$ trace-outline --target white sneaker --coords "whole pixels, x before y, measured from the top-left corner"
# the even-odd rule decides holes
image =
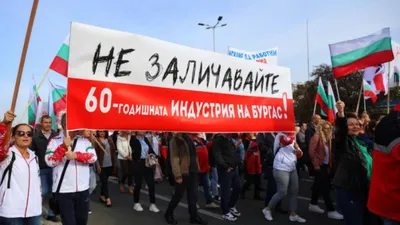
[[[241,213],[234,207],[230,209],[230,213],[236,217],[240,217],[241,215]]]
[[[344,219],[343,215],[336,211],[332,211],[328,212],[328,218],[339,220],[343,220]]]
[[[196,208],[199,209],[200,209],[200,207],[197,203],[196,205]]]
[[[157,213],[160,211],[156,206],[155,204],[150,204],[149,210],[152,212]]]
[[[309,211],[315,212],[317,213],[324,214],[322,213],[326,212],[317,205],[310,204],[309,207]]]
[[[306,223],[306,220],[303,218],[302,218],[296,214],[297,215],[291,215],[289,216],[289,220],[293,222]]]
[[[211,202],[210,204],[206,204],[205,207],[209,209],[215,209],[219,208],[219,205],[215,204],[217,203]]]
[[[237,217],[236,217],[230,213],[229,213],[222,215],[222,218],[225,220],[232,221],[233,222],[237,220]]]
[[[143,209],[140,203],[135,203],[133,209],[138,212],[142,212],[143,210]]]
[[[266,207],[266,208],[263,209],[262,212],[263,213],[266,220],[270,221],[274,220],[273,219],[272,215],[271,210]]]

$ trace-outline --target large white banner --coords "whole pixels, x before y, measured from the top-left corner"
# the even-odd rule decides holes
[[[274,65],[278,65],[278,48],[274,48],[262,51],[254,52],[250,52],[229,47],[228,50],[228,55],[238,58],[244,59],[247,60],[254,61],[266,64]]]
[[[197,132],[253,132],[294,131],[294,115],[290,72],[288,68],[242,60],[225,55],[175,44],[144,36],[76,23],[72,23],[70,43],[67,96],[67,129],[143,130]]]

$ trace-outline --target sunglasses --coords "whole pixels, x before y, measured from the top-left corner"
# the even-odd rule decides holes
[[[27,136],[28,137],[32,137],[33,135],[34,134],[30,131],[16,131],[16,135],[20,137]]]

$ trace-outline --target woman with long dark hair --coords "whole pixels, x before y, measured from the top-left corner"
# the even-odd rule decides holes
[[[42,208],[41,183],[39,173],[39,167],[37,158],[34,152],[28,149],[32,142],[33,129],[27,124],[19,124],[12,129],[12,138],[15,144],[10,147],[6,146],[10,143],[5,142],[8,127],[16,116],[10,111],[5,113],[3,121],[0,124],[0,173],[2,176],[0,186],[0,224],[5,225],[21,224],[32,225],[41,225],[41,220]]]
[[[143,132],[136,132],[136,136],[131,136],[130,142],[130,146],[132,150],[132,158],[133,174],[135,183],[134,192],[134,210],[139,212],[144,211],[139,201],[142,185],[143,178],[145,180],[148,187],[149,192],[150,204],[149,210],[156,213],[160,211],[156,206],[155,191],[154,168],[148,165],[147,164],[148,158],[152,153],[155,157],[153,149],[148,139],[144,135],[146,134]]]
[[[337,131],[336,136],[341,141],[337,143],[336,154],[339,154],[339,161],[335,175],[333,179],[332,184],[336,187],[337,205],[343,214],[345,225],[362,225],[366,222],[364,218],[367,212],[366,208],[368,192],[372,168],[372,157],[365,142],[359,137],[360,129],[360,123],[357,116],[348,113],[347,116],[344,112],[345,104],[338,100],[337,105],[338,112],[336,120]]]
[[[97,137],[98,141],[95,146],[96,153],[98,157],[98,161],[100,168],[100,180],[101,184],[100,201],[106,204],[107,208],[112,206],[111,200],[109,196],[108,185],[108,179],[116,168],[116,148],[111,137],[109,137],[107,131],[97,131]],[[101,146],[100,148],[99,143]]]

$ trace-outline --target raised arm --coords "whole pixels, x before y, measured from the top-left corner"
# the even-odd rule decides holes
[[[10,125],[16,116],[10,111],[9,111],[4,114],[4,118],[2,122],[0,124],[0,164],[1,166],[5,166],[9,164],[11,161],[11,153],[9,150],[8,143],[6,143],[6,137],[9,123]]]

